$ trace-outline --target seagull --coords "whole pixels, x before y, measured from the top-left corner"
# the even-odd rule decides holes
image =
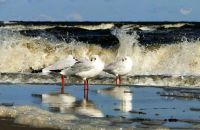
[[[51,65],[43,69],[42,68],[42,73],[44,74],[48,74],[52,72],[59,72],[64,69],[68,68],[74,65],[77,61],[77,59],[71,55],[68,55],[66,58],[62,59]],[[64,75],[61,74],[61,87],[62,85],[61,92],[63,95],[64,91]]]
[[[79,60],[79,61],[74,64],[74,65],[69,68],[65,69],[60,72],[61,75],[70,75],[79,77],[83,79],[84,81],[84,93],[86,89],[87,91],[88,89],[88,79],[96,76],[101,73],[104,68],[104,63],[100,58],[98,55],[92,55],[90,59],[91,60],[85,59]]]
[[[42,73],[47,74],[51,73],[52,72],[58,72],[69,67],[73,66],[77,61],[77,59],[71,55],[68,55],[66,58],[62,59],[51,65],[43,69],[42,68]]]
[[[119,58],[113,62],[109,64],[105,67],[103,71],[104,71],[108,73],[112,74],[116,76],[116,84],[117,86],[120,85],[120,79],[121,81],[120,76],[122,76],[128,74],[132,69],[133,62],[132,61],[130,57],[128,56],[124,56],[126,57]]]

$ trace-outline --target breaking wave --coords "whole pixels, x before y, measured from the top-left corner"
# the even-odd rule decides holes
[[[33,38],[25,37],[15,32],[7,30],[0,30],[0,60],[1,58],[0,67],[0,72],[30,72],[32,68],[33,69],[35,70],[40,69],[53,63],[58,60],[63,58],[70,54],[74,55],[78,57],[87,56],[89,56],[93,54],[97,54],[101,55],[104,60],[106,61],[114,56],[114,55],[111,50],[112,49],[104,49],[99,46],[86,44],[82,43],[83,42],[71,41],[70,43],[60,42],[55,39],[51,37],[50,41],[42,37]]]
[[[111,31],[113,35],[118,38],[119,42],[119,46],[104,48],[96,44],[92,44],[81,42],[75,40],[71,40],[70,42],[61,41],[57,39],[51,35],[43,35],[36,37],[29,37],[21,35],[18,31],[7,29],[9,28],[1,28],[0,31],[0,72],[31,72],[31,70],[35,70],[40,69],[49,65],[65,57],[70,54],[80,57],[89,56],[93,54],[97,54],[101,56],[103,60],[107,63],[111,62],[114,58],[123,55],[128,55],[132,57],[134,64],[131,75],[199,75],[200,73],[200,40],[187,41],[187,37],[180,42],[178,42],[171,44],[162,44],[144,45],[140,44],[139,36],[136,32],[128,33],[123,29],[115,29]]]

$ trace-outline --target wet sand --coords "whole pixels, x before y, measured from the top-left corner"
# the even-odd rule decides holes
[[[88,102],[83,99],[83,85],[70,85],[65,87],[65,94],[60,94],[60,86],[55,84],[0,84],[0,105],[2,117],[15,117],[15,122],[21,124],[28,125],[26,126],[13,124],[13,120],[0,120],[0,125],[3,130],[22,129],[38,130],[32,127],[47,127],[64,129],[68,128],[75,129],[79,129],[83,127],[99,129],[103,128],[107,129],[122,128],[126,129],[155,128],[168,128],[166,129],[175,128],[199,128],[200,117],[199,113],[200,109],[199,99],[200,95],[200,89],[170,88],[162,87],[164,88],[141,86],[124,86],[118,87],[106,85],[91,85],[88,94]]]
[[[55,130],[57,129],[47,128],[36,128],[25,125],[23,125],[15,124],[13,119],[11,118],[0,118],[0,129],[3,130]]]

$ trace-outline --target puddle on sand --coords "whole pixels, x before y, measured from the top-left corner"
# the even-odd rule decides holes
[[[139,127],[145,127],[149,125],[160,125],[168,127],[187,127],[192,125],[191,120],[196,122],[200,120],[200,115],[199,111],[192,111],[191,108],[200,108],[199,99],[194,97],[189,99],[182,97],[182,98],[174,96],[161,96],[160,93],[167,92],[170,91],[162,88],[130,86],[123,86],[119,87],[102,85],[90,85],[89,88],[88,102],[83,97],[83,89],[82,85],[73,85],[65,87],[65,94],[59,94],[60,90],[60,86],[54,85],[44,85],[22,84],[0,84],[0,104],[6,103],[11,104],[13,103],[16,106],[27,105],[31,105],[57,113],[70,114],[74,114],[80,117],[105,117],[110,120],[114,120],[114,118],[120,118],[120,120],[124,120],[124,124],[117,124],[122,126],[125,124],[130,126]],[[178,90],[171,89],[171,93]]]

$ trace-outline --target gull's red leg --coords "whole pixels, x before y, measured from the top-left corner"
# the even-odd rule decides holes
[[[61,94],[64,94],[64,75],[61,75]]]
[[[89,79],[86,79],[87,87],[87,91],[89,89],[88,80]]]
[[[84,80],[84,90],[88,89],[87,88],[87,80]]]
[[[119,85],[121,85],[121,76],[118,76],[119,81]]]
[[[116,86],[119,86],[120,85],[120,81],[119,76],[116,76]]]
[[[86,80],[88,79],[84,80],[84,99],[87,100],[88,100],[88,80]]]

